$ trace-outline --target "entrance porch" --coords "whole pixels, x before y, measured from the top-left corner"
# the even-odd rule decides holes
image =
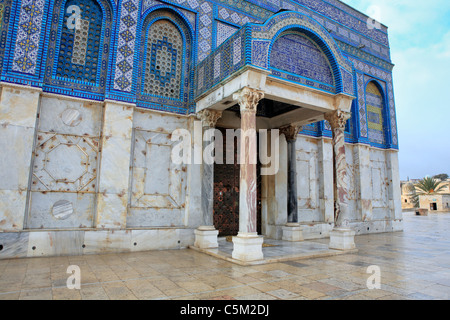
[[[274,233],[284,233],[281,238],[290,242],[301,242],[303,238],[298,215],[298,205],[296,161],[296,140],[301,126],[327,120],[332,130],[332,174],[326,177],[334,192],[332,216],[327,218],[334,228],[330,233],[330,245],[325,251],[335,254],[328,249],[344,250],[354,250],[354,232],[349,227],[349,212],[344,137],[344,129],[349,118],[353,98],[353,70],[349,61],[343,56],[327,31],[321,25],[297,12],[284,12],[273,17],[263,25],[247,25],[224,43],[219,49],[198,66],[196,78],[198,91],[196,101],[197,116],[202,120],[204,133],[216,127],[239,129],[244,133],[255,132],[262,129],[268,131],[269,141],[262,147],[275,158],[275,163],[262,164],[261,169],[267,173],[262,176],[261,191],[263,197],[261,231],[262,235],[274,234],[270,228],[284,220],[284,226]],[[234,238],[231,259],[246,263],[264,260],[263,244],[264,240],[257,232],[258,193],[257,184],[257,134],[245,134],[240,151],[239,200],[239,232]],[[214,164],[203,164],[202,187],[202,202],[204,225],[197,228],[195,246],[202,250],[217,250],[226,254],[216,239],[218,232],[213,224]],[[287,73],[279,72],[279,68],[289,69],[290,65],[276,59],[285,59],[286,51],[293,42],[293,52],[307,50],[301,46],[306,42],[313,57],[306,69],[308,76],[293,76]],[[249,33],[259,40],[243,41],[241,37],[249,37]],[[318,70],[312,70],[314,63],[323,64]],[[318,73],[319,69],[325,73],[322,78]],[[301,251],[302,245],[292,245]],[[277,170],[269,172],[273,165]],[[320,81],[329,81],[328,86]]]

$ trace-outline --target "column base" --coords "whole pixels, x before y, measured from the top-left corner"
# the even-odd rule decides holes
[[[330,240],[329,247],[330,249],[343,250],[351,250],[356,248],[355,241],[354,243],[354,239],[356,232],[350,229],[344,229],[334,228],[330,233]]]
[[[302,241],[304,240],[302,231],[304,230],[301,228],[299,223],[287,223],[286,225],[282,227],[282,240],[286,241],[297,242]]]
[[[198,248],[203,249],[218,248],[218,242],[217,240],[219,231],[214,228],[214,226],[200,226],[194,231],[195,237],[195,239],[194,246]]]
[[[233,247],[232,258],[238,260],[246,262],[256,261],[261,260],[264,258],[262,251],[263,237],[258,236],[257,233],[239,233],[239,235],[232,238],[233,243]]]

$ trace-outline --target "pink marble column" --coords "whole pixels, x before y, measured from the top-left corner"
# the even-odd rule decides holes
[[[239,226],[239,233],[248,234],[253,234],[257,233],[257,147],[256,124],[256,116],[257,106],[259,102],[264,96],[263,92],[248,88],[245,88],[235,95],[235,100],[237,100],[240,106],[241,120],[240,179]]]
[[[335,197],[335,228],[340,229],[347,229],[349,225],[348,198],[347,171],[347,167],[345,151],[345,134],[344,132],[347,120],[350,118],[351,114],[338,109],[338,110],[325,114],[325,119],[331,124],[333,135],[334,157]]]
[[[264,256],[262,250],[263,238],[257,235],[257,177],[256,173],[257,159],[256,113],[258,102],[264,97],[264,93],[260,91],[248,88],[245,88],[234,94],[234,99],[240,104],[241,120],[240,178],[239,205],[239,231],[237,236],[233,237],[233,247],[232,258],[241,261],[253,261],[262,260]]]

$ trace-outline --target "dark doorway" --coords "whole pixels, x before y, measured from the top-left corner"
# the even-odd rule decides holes
[[[219,236],[234,236],[238,234],[239,228],[239,191],[240,169],[237,159],[237,143],[236,138],[234,145],[226,145],[226,129],[220,128],[216,128],[222,132],[223,142],[223,154],[226,155],[226,150],[234,149],[234,164],[226,164],[226,158],[224,155],[224,164],[214,164],[214,201],[213,214],[214,226],[219,232]],[[257,173],[257,232],[261,235],[261,173],[259,160],[258,158]],[[220,146],[216,146],[216,151],[221,152]]]
[[[430,203],[430,207],[431,211],[437,211],[437,203]]]

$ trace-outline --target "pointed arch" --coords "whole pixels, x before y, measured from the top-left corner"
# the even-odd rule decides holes
[[[49,49],[46,70],[44,78],[44,90],[99,100],[103,99],[106,87],[109,57],[112,37],[113,19],[116,5],[108,0],[56,0],[53,6],[53,17],[49,40]]]
[[[386,100],[384,90],[380,83],[373,79],[368,81],[365,88],[365,101],[367,113],[368,135],[369,140],[371,144],[375,146],[382,147],[386,146],[387,142],[387,128],[388,124],[386,116]]]
[[[140,32],[141,49],[139,55],[136,93],[138,105],[147,108],[155,108],[184,113],[188,110],[189,104],[192,99],[193,59],[193,36],[191,26],[185,17],[178,11],[166,6],[158,6],[148,10],[145,15]]]

